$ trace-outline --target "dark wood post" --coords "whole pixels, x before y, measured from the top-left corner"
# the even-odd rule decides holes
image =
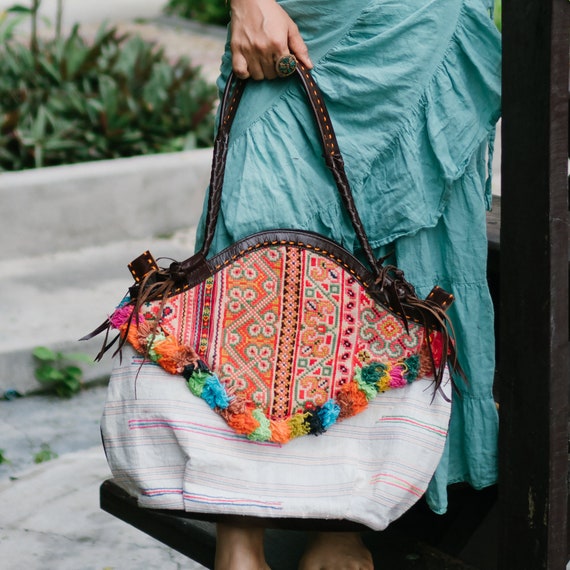
[[[500,414],[500,474],[499,497],[501,512],[499,566],[501,570],[565,570],[567,559],[568,391],[569,387],[568,258],[568,86],[570,7],[568,0],[503,0],[503,87],[501,263]]]

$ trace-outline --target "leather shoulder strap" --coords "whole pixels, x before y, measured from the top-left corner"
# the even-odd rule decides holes
[[[295,73],[305,92],[316,123],[324,153],[324,160],[331,173],[361,245],[368,263],[374,275],[379,275],[381,263],[376,260],[354,201],[350,186],[344,167],[344,163],[329,114],[322,94],[308,69],[299,63]],[[221,202],[230,130],[247,81],[237,79],[232,72],[228,79],[221,103],[219,125],[214,147],[204,241],[201,253],[206,258],[213,239]]]

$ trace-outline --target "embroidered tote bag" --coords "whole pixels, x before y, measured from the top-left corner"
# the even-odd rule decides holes
[[[162,269],[148,251],[128,265],[136,282],[108,320],[85,339],[113,328],[120,332],[109,344],[106,338],[98,359],[119,338],[119,348],[128,341],[137,351],[173,375],[173,381],[186,382],[191,393],[203,400],[236,431],[253,440],[284,443],[301,435],[322,433],[338,420],[355,415],[386,390],[403,389],[417,378],[433,377],[436,390],[447,362],[455,365],[454,349],[446,325],[445,311],[453,300],[451,295],[436,286],[425,300],[419,300],[399,269],[375,259],[353,199],[333,129],[323,98],[308,70],[300,66],[295,72],[307,95],[322,142],[326,164],[331,171],[367,261],[367,267],[333,241],[312,232],[276,229],[251,235],[208,259],[220,205],[230,128],[246,83],[231,77],[221,102],[220,123],[215,143],[203,249],[188,259]]]

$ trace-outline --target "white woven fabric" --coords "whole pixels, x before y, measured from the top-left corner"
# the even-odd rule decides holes
[[[446,376],[442,390],[434,396],[431,381],[423,378],[404,388],[381,393],[362,414],[337,423],[321,436],[303,436],[283,445],[250,441],[234,432],[205,402],[190,393],[183,378],[169,374],[155,364],[143,362],[130,348],[123,350],[122,364],[118,362],[112,377],[102,421],[102,430],[108,461],[118,483],[135,496],[143,507],[268,517],[341,518],[363,523],[379,531],[411,507],[424,493],[443,453],[451,408],[443,393],[449,398],[450,384]]]

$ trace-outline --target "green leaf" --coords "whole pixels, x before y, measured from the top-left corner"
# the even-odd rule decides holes
[[[47,126],[47,114],[45,106],[41,105],[38,109],[37,114],[33,123],[32,131],[32,135],[36,141],[40,141],[44,138]]]
[[[67,379],[78,380],[82,378],[83,372],[80,367],[74,366],[66,366],[62,371],[67,378]]]
[[[116,82],[110,76],[102,76],[100,79],[100,91],[103,107],[106,114],[112,116],[116,115],[118,108],[119,93]]]
[[[6,457],[4,449],[0,449],[0,464],[7,464],[11,463],[9,459]]]
[[[50,349],[46,347],[42,346],[37,346],[39,347],[34,348],[32,352],[33,356],[38,359],[42,361],[56,361],[56,353]]]
[[[41,446],[41,450],[34,455],[34,463],[38,464],[58,458],[58,454],[52,450],[48,444],[44,443]]]
[[[5,10],[8,13],[17,13],[32,14],[34,11],[29,7],[22,5],[20,5],[16,4],[18,5],[13,5]]]
[[[75,394],[79,392],[81,388],[80,382],[72,378],[68,378],[63,382],[57,384],[55,388],[57,395],[61,397],[70,398]]]
[[[100,27],[94,40],[88,41],[82,38],[77,27],[55,39],[39,38],[39,53],[34,54],[28,45],[12,38],[13,23],[20,16],[29,18],[30,8],[25,8],[19,15],[17,7],[14,14],[0,22],[0,171],[4,171],[156,152],[211,145],[213,129],[211,113],[216,96],[215,87],[204,83],[197,69],[186,58],[172,63],[160,47],[139,37],[118,34],[116,29],[105,24]]]
[[[50,365],[45,364],[38,367],[35,372],[35,375],[38,381],[45,383],[62,382],[65,378],[64,373]]]
[[[50,151],[54,152],[69,151],[78,150],[81,145],[79,141],[67,140],[51,139],[45,142],[44,149],[46,152]]]
[[[14,34],[14,30],[24,21],[24,17],[14,17],[0,26],[0,46],[4,44],[8,41],[12,39]],[[1,17],[0,22],[1,24]]]
[[[49,61],[44,58],[40,57],[38,61],[40,68],[40,72],[43,70],[52,81],[57,84],[61,83],[62,78],[58,69]]]

